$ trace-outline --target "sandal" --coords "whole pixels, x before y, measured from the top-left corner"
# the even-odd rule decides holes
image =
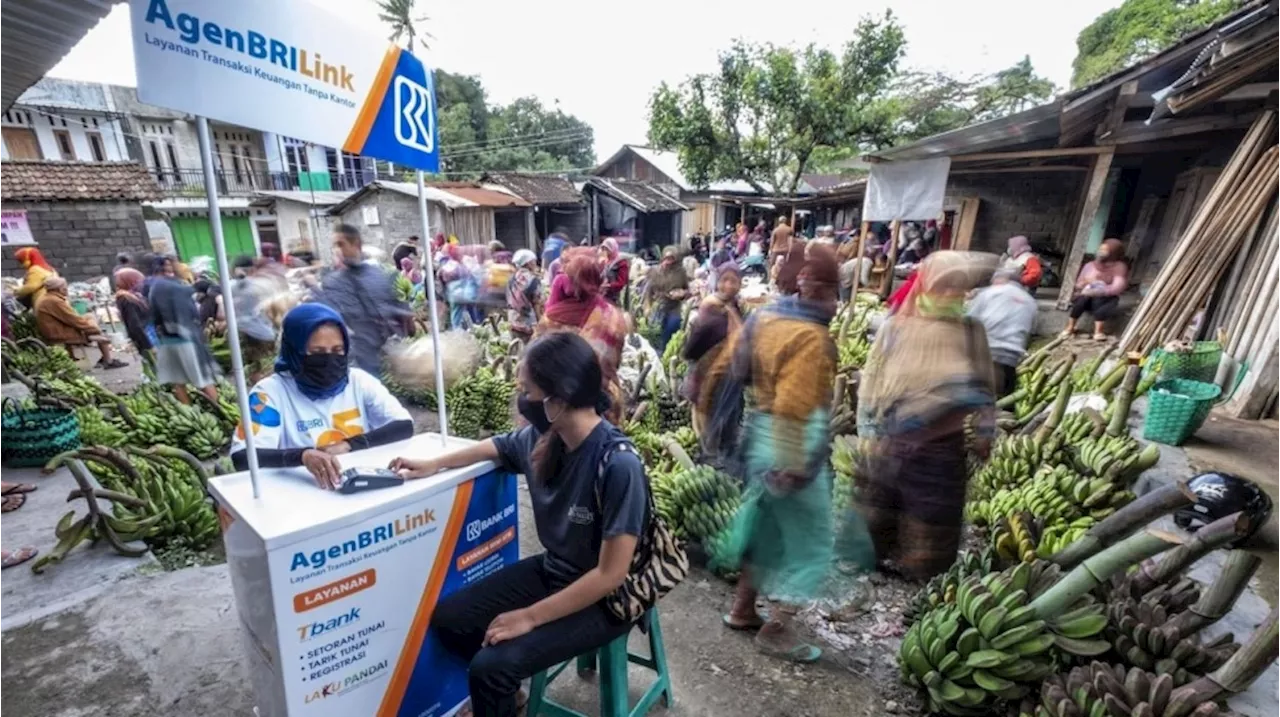
[[[16,551],[0,551],[0,569],[5,569],[19,565],[35,557],[39,552],[37,548],[30,546],[20,548]]]
[[[15,493],[3,496],[3,501],[0,505],[0,512],[6,513],[14,511],[20,508],[25,504],[26,496],[24,493]]]
[[[1109,335],[1099,333],[1095,333],[1092,337],[1094,341],[1099,342],[1104,342],[1109,339]]]
[[[109,362],[99,361],[97,365],[104,369],[113,369],[122,368],[128,366],[128,363],[118,359],[113,359]]]
[[[739,631],[755,631],[760,629],[766,622],[762,617],[757,614],[750,618],[744,619],[736,617],[731,613],[727,613],[722,616],[722,624],[730,630]]]
[[[0,495],[7,496],[13,494],[17,494],[28,493],[36,491],[38,487],[32,484],[16,483],[5,483],[0,485]]]
[[[767,640],[761,640],[758,635],[754,641],[757,650],[763,654],[798,664],[809,664],[818,661],[822,655],[822,650],[814,645],[803,643],[787,648],[770,644]]]

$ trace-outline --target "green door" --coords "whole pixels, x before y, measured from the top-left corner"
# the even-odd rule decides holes
[[[214,246],[210,224],[205,217],[180,217],[169,220],[179,258],[185,263],[199,256],[215,256]],[[249,217],[224,217],[222,221],[224,238],[229,261],[241,255],[256,256],[252,231]]]

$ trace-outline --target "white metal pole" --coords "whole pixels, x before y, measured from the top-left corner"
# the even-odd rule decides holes
[[[255,449],[247,387],[241,352],[231,284],[231,274],[226,251],[217,193],[217,186],[212,154],[212,146],[207,118],[200,116],[197,120],[197,131],[208,206],[208,215],[213,237],[223,299],[227,336],[232,363],[237,399],[241,420],[240,427],[244,436],[253,495],[255,499],[260,497],[258,477],[258,462]]]
[[[438,318],[436,301],[434,267],[427,201],[425,191],[424,173],[420,170],[415,172],[422,229],[420,244],[423,252],[424,280],[427,290],[430,325],[433,346],[434,368],[439,428],[443,444],[447,444],[448,428],[442,355],[440,348]]]

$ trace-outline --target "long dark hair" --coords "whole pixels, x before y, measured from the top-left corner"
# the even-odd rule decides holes
[[[589,343],[575,332],[557,331],[537,339],[527,348],[523,362],[526,378],[549,397],[561,400],[571,409],[593,408],[599,415],[608,410],[610,403],[609,395],[603,388],[603,374],[597,355]],[[548,431],[539,438],[532,455],[535,480],[544,481],[550,478],[557,470],[565,448],[563,441],[555,431]]]

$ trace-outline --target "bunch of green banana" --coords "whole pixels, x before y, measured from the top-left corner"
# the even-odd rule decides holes
[[[1014,488],[1029,482],[1040,466],[1060,462],[1062,437],[1055,434],[1046,438],[1024,435],[1008,436],[999,440],[993,445],[990,457],[986,464],[975,473],[969,485],[968,492],[971,499],[985,499],[1002,489]]]
[[[1041,686],[1038,701],[1024,700],[1018,715],[1022,717],[1225,717],[1230,713],[1207,696],[1191,690],[1177,690],[1171,675],[1156,675],[1135,666],[1127,670],[1123,664],[1108,665],[1095,661],[1088,665],[1077,667],[1064,675],[1051,675]]]
[[[970,575],[982,576],[996,571],[999,566],[994,549],[988,545],[982,551],[966,550],[959,553],[956,559],[947,571],[931,578],[921,590],[913,597],[912,601],[904,610],[904,618],[909,626],[920,616],[938,606],[954,604],[959,584]]]
[[[673,476],[669,495],[672,521],[682,535],[695,540],[703,540],[716,536],[729,524],[741,502],[741,491],[735,479],[708,466],[696,466],[681,471]]]
[[[1047,527],[1041,532],[1036,550],[1036,556],[1043,559],[1049,559],[1067,546],[1081,538],[1097,521],[1089,516],[1083,516],[1069,523],[1056,523]]]
[[[686,327],[682,327],[672,335],[662,353],[662,360],[663,366],[670,366],[673,360],[679,360],[687,337],[687,332]]]
[[[1078,411],[1065,415],[1054,432],[1062,436],[1064,444],[1069,445],[1079,444],[1089,437],[1099,425],[1090,418],[1089,414],[1083,411]]]
[[[32,379],[42,378],[47,379],[64,375],[73,376],[81,373],[75,361],[62,346],[48,346],[38,339],[19,337],[15,343],[6,343],[3,358],[5,369],[18,372]]]
[[[1076,467],[1082,472],[1120,483],[1127,483],[1135,479],[1144,471],[1154,466],[1159,460],[1159,447],[1154,443],[1148,444],[1145,448],[1141,448],[1137,441],[1127,434],[1120,436],[1103,436],[1082,441],[1074,445]]]
[[[180,448],[205,460],[215,458],[230,442],[230,431],[219,417],[194,405],[183,404],[172,394],[153,384],[148,384],[123,400],[137,425],[130,426],[120,417],[115,418],[117,426],[125,430],[127,445],[142,446],[166,445]]]
[[[655,433],[669,433],[691,425],[692,419],[691,406],[677,395],[674,389],[658,387],[653,393],[653,398],[643,420],[646,428]]]
[[[927,691],[930,710],[959,715],[988,713],[997,702],[1020,699],[1028,694],[1029,686],[1052,673],[1058,655],[1097,655],[1111,647],[1107,642],[1088,639],[1102,631],[1106,624],[1103,606],[1083,598],[1060,615],[1040,615],[1031,600],[1056,582],[1061,573],[1048,563],[1021,563],[1005,572],[966,577],[958,586],[955,604],[939,606],[919,618],[902,639],[899,662],[906,682]]]
[[[1041,527],[1035,517],[1024,511],[1001,518],[994,523],[991,533],[991,543],[1000,559],[1008,563],[1021,562],[1031,563],[1036,559]]]
[[[971,522],[980,527],[994,524],[996,520],[1024,511],[1029,512],[1048,526],[1058,523],[1070,523],[1085,515],[1100,521],[1135,498],[1133,493],[1103,478],[1084,478],[1065,466],[1043,466],[1031,481],[1016,488],[997,491],[990,499],[968,502],[965,507],[966,516]]]
[[[83,374],[77,375],[67,375],[48,379],[45,385],[56,395],[65,397],[75,403],[89,405],[96,405],[108,397],[115,399],[93,378]]]
[[[93,406],[79,406],[74,410],[79,423],[81,441],[83,445],[97,445],[113,447],[124,445],[126,438],[125,432],[104,417],[101,409]]]
[[[35,319],[35,315],[34,311],[29,310],[18,313],[13,319],[10,325],[13,338],[17,341],[21,341],[25,339],[34,339],[39,340],[39,334]]]
[[[850,332],[843,341],[838,344],[838,366],[841,371],[850,370],[859,370],[865,366],[872,344],[865,337],[864,332],[856,333]]]
[[[838,474],[843,474],[851,476],[855,474],[860,457],[864,449],[864,440],[854,435],[838,435],[833,438],[831,446],[831,460],[834,471]]]
[[[484,396],[482,423],[482,428],[490,434],[506,433],[513,427],[512,416],[513,405],[516,389],[515,382],[506,380],[502,374],[486,366],[481,366],[466,382],[477,384],[471,388]]]
[[[224,374],[231,374],[233,371],[233,363],[231,355],[230,345],[225,333],[209,331],[206,334],[206,343],[212,355]]]
[[[1185,634],[1171,612],[1154,600],[1136,600],[1128,598],[1111,602],[1108,608],[1110,623],[1107,635],[1117,653],[1127,664],[1163,675],[1173,675],[1175,685],[1181,685],[1221,667],[1239,648],[1229,633],[1202,644],[1196,633]]]
[[[1023,363],[1029,367],[1019,366],[1017,389],[996,403],[998,408],[1012,408],[1015,417],[1021,422],[1026,422],[1049,406],[1057,395],[1061,384],[1068,380],[1074,360],[1073,355],[1050,367],[1045,367],[1043,357]],[[1040,356],[1047,357],[1047,353]]]

